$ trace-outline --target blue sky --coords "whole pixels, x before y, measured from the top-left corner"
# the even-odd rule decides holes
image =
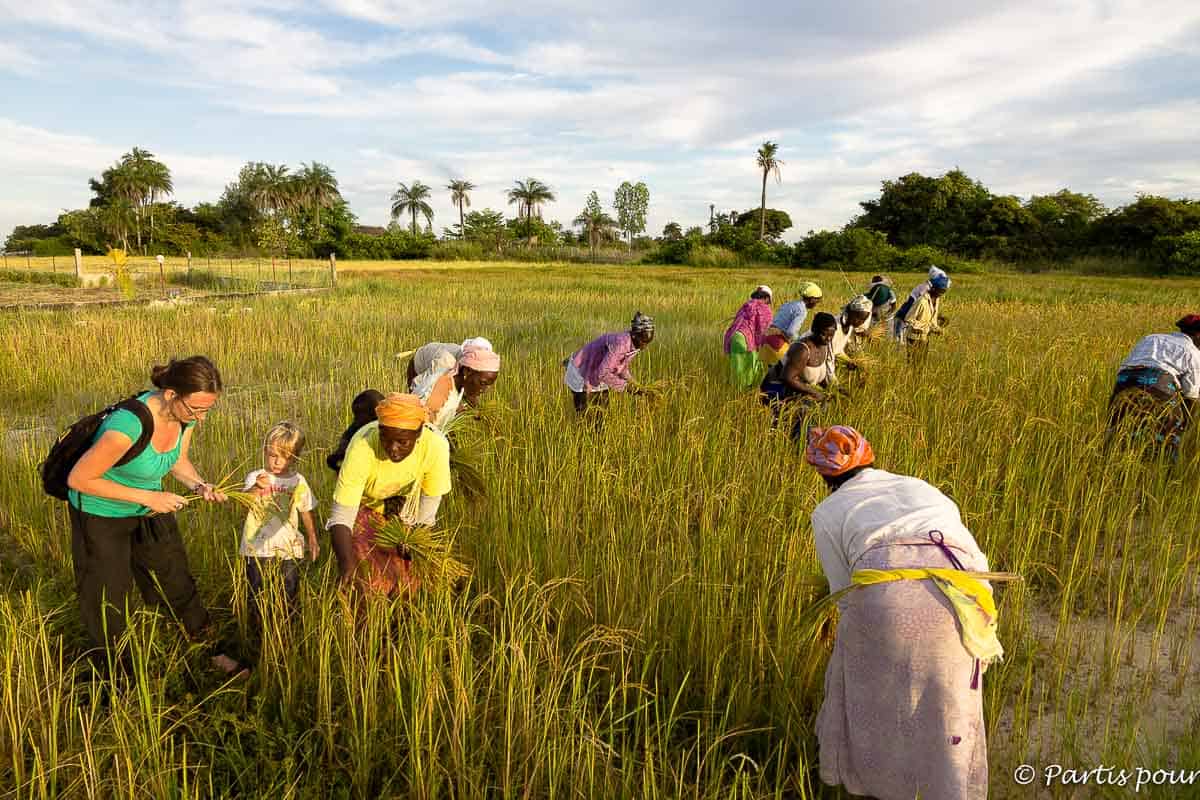
[[[790,212],[797,236],[810,229],[839,227],[878,191],[879,181],[916,170],[934,175],[958,166],[996,191],[1024,196],[1066,188],[1095,194],[1109,206],[1127,203],[1140,192],[1200,198],[1200,3],[1175,0],[839,2],[611,2],[607,3],[359,0],[225,2],[0,0],[0,237],[16,224],[51,221],[61,209],[87,205],[87,182],[135,144],[156,153],[173,171],[177,199],[187,205],[216,198],[246,160],[327,163],[362,224],[385,224],[395,184],[419,179],[437,188],[435,227],[439,230],[455,217],[443,184],[461,176],[477,184],[472,207],[505,208],[504,192],[516,178],[538,177],[558,193],[546,216],[572,220],[594,188],[607,203],[621,180],[644,180],[651,189],[650,233],[673,219],[687,226],[707,221],[710,202],[720,210],[756,208],[760,189],[753,154],[764,138],[780,142],[784,182],[768,186],[769,204]]]

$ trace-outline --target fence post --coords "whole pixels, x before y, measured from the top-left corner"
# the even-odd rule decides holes
[[[232,255],[229,259],[229,272],[231,280],[234,276],[234,265]]]
[[[271,261],[272,273],[272,281],[277,282],[276,262],[276,258],[273,254]]]
[[[164,266],[165,258],[161,253],[156,256],[156,261],[158,265],[160,273],[160,290],[165,298],[166,295],[165,280],[165,270]]]
[[[289,288],[293,288],[292,258],[291,260],[290,254],[287,259],[288,269],[288,280]]]
[[[82,256],[80,248],[74,248],[73,258],[74,260],[74,266],[76,278],[81,287],[82,285]]]
[[[186,268],[189,278],[192,268],[192,255],[190,251],[186,253],[187,264]]]
[[[54,254],[52,254],[52,271],[57,274],[56,259],[56,258]]]
[[[31,251],[26,251],[27,266],[27,270],[32,274],[31,255]]]
[[[331,286],[336,287],[337,283],[337,276],[336,255],[331,252],[329,258],[330,266]]]

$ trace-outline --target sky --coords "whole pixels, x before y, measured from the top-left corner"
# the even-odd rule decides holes
[[[998,193],[1026,197],[1065,188],[1093,194],[1113,208],[1143,193],[1200,198],[1200,3],[1190,0],[904,0],[900,2],[765,0],[755,3],[613,0],[607,3],[479,0],[248,0],[240,3],[115,0],[0,0],[0,238],[16,224],[51,222],[63,210],[88,204],[88,181],[135,145],[151,151],[171,169],[179,203],[214,202],[246,161],[330,165],[360,224],[385,225],[396,184],[420,180],[434,187],[435,230],[458,221],[444,184],[458,177],[476,183],[471,208],[504,209],[513,180],[534,177],[550,185],[558,199],[544,208],[546,219],[572,220],[594,189],[607,206],[621,181],[644,181],[650,189],[649,234],[673,220],[687,227],[707,223],[711,203],[720,212],[758,207],[762,180],[753,155],[764,139],[780,143],[782,181],[768,183],[768,205],[790,213],[793,239],[809,230],[839,228],[879,191],[881,181],[914,171],[936,175],[957,167]]]

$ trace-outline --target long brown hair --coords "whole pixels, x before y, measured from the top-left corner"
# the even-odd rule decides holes
[[[151,370],[151,383],[159,389],[170,389],[184,397],[197,392],[220,394],[223,390],[223,383],[219,372],[214,364],[204,355],[196,355],[182,359],[173,359],[166,365],[156,365]]]

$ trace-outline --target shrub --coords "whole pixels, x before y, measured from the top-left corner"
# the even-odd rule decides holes
[[[1179,236],[1171,237],[1171,251],[1167,260],[1167,270],[1169,274],[1186,275],[1200,275],[1200,230],[1194,230]]]
[[[856,271],[880,271],[888,269],[896,258],[896,248],[889,244],[885,235],[878,231],[850,227],[837,232],[825,231],[811,233],[799,242],[794,249],[792,262],[794,266],[809,267],[836,264]]]
[[[433,246],[430,252],[430,259],[446,261],[480,261],[486,258],[483,247],[479,242],[450,240],[439,242]]]
[[[711,245],[701,245],[692,248],[685,262],[690,266],[703,267],[735,268],[741,266],[741,259],[737,254],[727,248]]]

